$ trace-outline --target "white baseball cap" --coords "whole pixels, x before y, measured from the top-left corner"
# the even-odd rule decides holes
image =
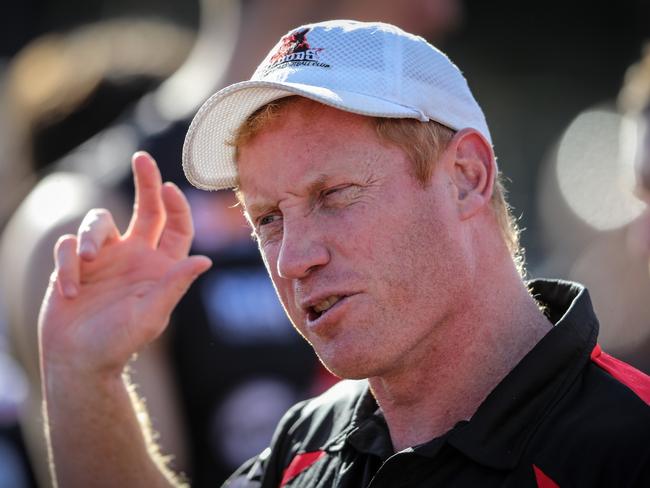
[[[421,38],[389,24],[336,20],[301,26],[291,31],[279,41],[258,67],[250,80],[228,86],[210,97],[197,112],[186,135],[183,151],[183,168],[188,181],[198,188],[209,190],[231,188],[237,185],[237,164],[234,157],[235,148],[229,144],[240,125],[257,109],[273,100],[292,95],[299,95],[341,110],[368,116],[396,118],[412,118],[425,122],[434,120],[452,129],[475,128],[492,145],[485,117],[460,71],[445,54]]]

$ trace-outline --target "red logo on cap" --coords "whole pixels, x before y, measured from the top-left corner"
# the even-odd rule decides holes
[[[282,38],[282,44],[277,52],[271,57],[270,62],[274,64],[283,60],[285,57],[295,53],[304,52],[311,50],[318,52],[324,50],[321,48],[312,49],[307,40],[306,34],[309,32],[310,28],[306,28],[290,34]]]
[[[289,34],[282,39],[281,44],[276,53],[271,56],[267,65],[263,70],[263,76],[278,68],[289,66],[297,67],[302,66],[306,66],[324,68],[329,68],[330,65],[319,60],[319,53],[325,49],[311,47],[307,39],[307,33],[312,29],[308,28],[304,28]]]

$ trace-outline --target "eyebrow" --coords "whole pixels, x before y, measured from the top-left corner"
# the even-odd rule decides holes
[[[330,176],[324,173],[320,173],[307,187],[307,193],[310,195],[320,192],[326,185],[331,178]]]
[[[253,215],[257,216],[265,214],[269,212],[277,209],[277,205],[271,204],[260,203],[258,204],[253,204],[249,206],[243,206],[244,213],[248,216],[250,220],[253,220]]]

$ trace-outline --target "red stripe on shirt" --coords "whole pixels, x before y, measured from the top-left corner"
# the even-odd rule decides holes
[[[548,476],[539,468],[533,464],[533,468],[538,488],[559,488],[559,485]]]
[[[309,452],[296,455],[286,469],[285,469],[279,488],[283,487],[303,471],[312,465],[325,454],[325,451],[319,451]]]
[[[648,405],[650,405],[650,376],[647,375],[624,362],[617,359],[602,351],[599,345],[596,345],[591,354],[591,359],[600,367],[606,371],[619,381],[628,387]]]

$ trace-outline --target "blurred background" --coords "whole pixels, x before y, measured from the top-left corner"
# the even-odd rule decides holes
[[[650,0],[525,2],[510,0],[278,0],[28,0],[4,3],[0,23],[0,367],[0,488],[50,486],[43,445],[36,323],[38,308],[52,267],[51,248],[58,234],[73,231],[89,207],[109,207],[123,227],[128,218],[132,188],[128,159],[135,149],[147,149],[159,160],[164,178],[174,180],[186,191],[193,207],[196,235],[194,251],[212,256],[215,270],[202,278],[179,306],[167,333],[134,361],[133,376],[145,397],[165,452],[174,454],[173,467],[186,473],[193,486],[217,486],[240,463],[264,448],[280,415],[296,401],[324,390],[336,380],[325,372],[286,321],[245,226],[228,192],[211,194],[187,188],[180,165],[182,141],[191,117],[203,100],[220,87],[249,77],[256,65],[285,31],[302,23],[335,18],[388,21],[423,36],[442,48],[460,66],[489,121],[500,168],[508,177],[509,199],[520,221],[529,277],[573,278],[588,285],[601,322],[601,343],[607,351],[650,373],[650,309],[649,248],[636,229],[646,205],[634,196],[634,141],[624,135],[634,133],[616,102],[629,66],[639,60],[644,42],[650,40]]]

